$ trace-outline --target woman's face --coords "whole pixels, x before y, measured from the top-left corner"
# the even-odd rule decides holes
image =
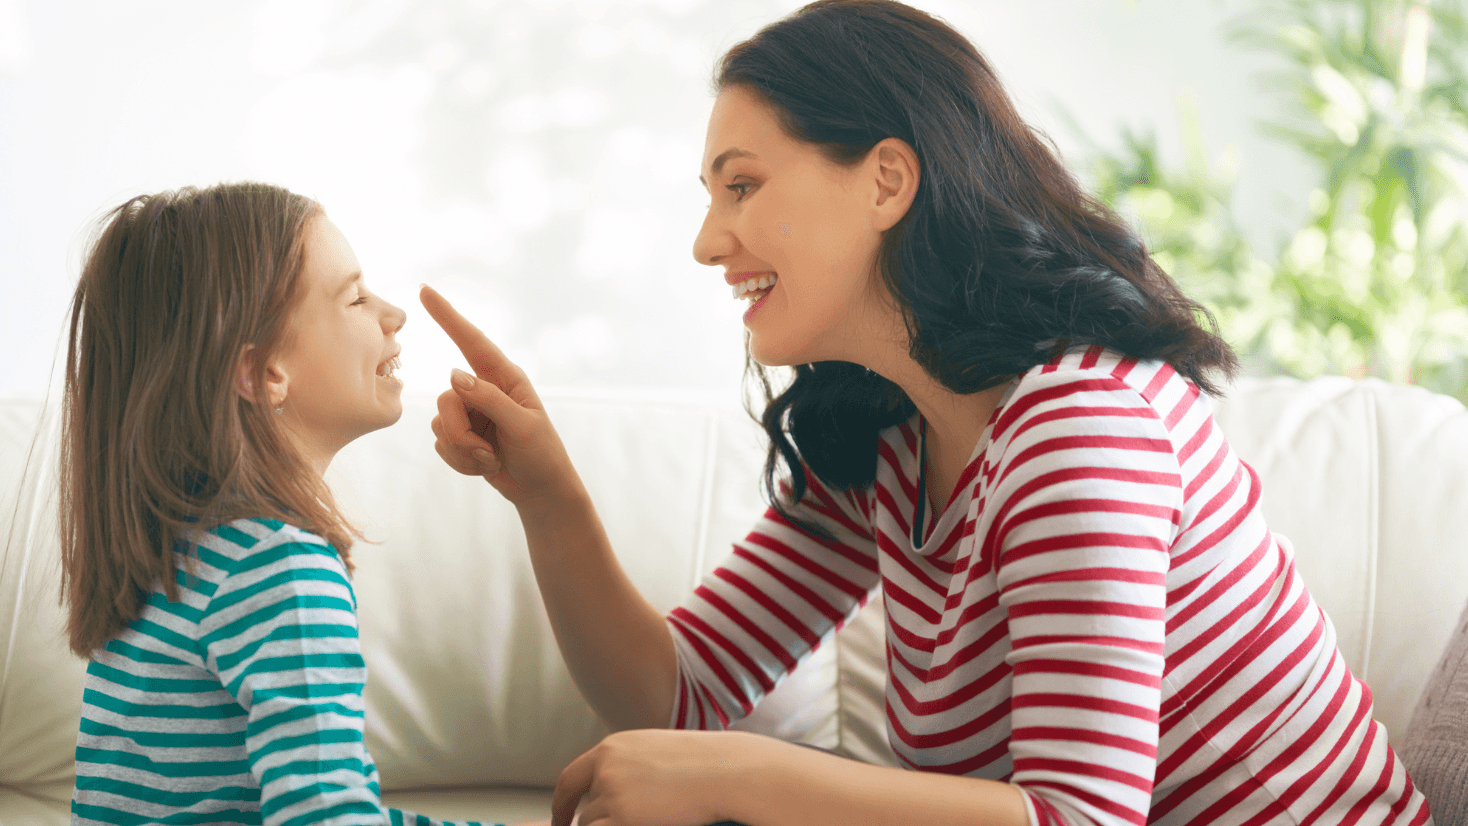
[[[712,200],[692,251],[702,264],[722,266],[736,298],[752,300],[744,316],[753,357],[764,365],[791,365],[827,360],[845,360],[869,365],[864,352],[872,346],[873,332],[886,339],[896,312],[876,272],[875,260],[883,234],[873,216],[874,185],[866,161],[847,168],[828,160],[816,147],[790,138],[782,129],[772,108],[747,87],[734,85],[718,94],[709,123],[701,177]]]

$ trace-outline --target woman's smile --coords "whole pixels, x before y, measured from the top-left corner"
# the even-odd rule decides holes
[[[760,296],[751,294],[770,289],[777,282],[777,274],[770,272],[746,277],[743,273],[726,276],[727,280],[733,285],[733,298],[748,298],[755,301]]]
[[[743,316],[743,322],[747,324],[768,295],[772,292],[779,279],[775,272],[750,272],[726,273],[726,281],[732,285],[732,294],[735,299],[745,299],[750,303]]]
[[[868,327],[884,289],[874,275],[876,255],[883,233],[873,220],[876,181],[867,165],[833,165],[817,148],[789,137],[769,104],[749,88],[735,87],[720,92],[710,119],[701,179],[709,191],[711,205],[694,244],[694,257],[703,264],[721,266],[734,298],[750,302],[743,319],[749,332],[751,353],[759,363],[791,365],[831,359],[867,361]],[[792,231],[792,216],[802,216],[798,231]]]

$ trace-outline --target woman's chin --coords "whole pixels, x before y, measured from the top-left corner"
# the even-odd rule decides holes
[[[766,348],[757,347],[753,338],[750,343],[749,353],[752,360],[763,367],[769,368],[784,367],[790,367],[804,362],[793,360],[776,351],[772,351]]]

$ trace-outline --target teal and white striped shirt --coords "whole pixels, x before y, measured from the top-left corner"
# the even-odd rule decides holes
[[[355,598],[343,564],[332,547],[319,536],[272,520],[237,520],[201,534],[191,577],[183,551],[176,554],[180,601],[169,603],[160,585],[150,596],[140,618],[93,657],[88,669],[76,759],[77,782],[72,805],[72,824],[441,824],[435,820],[382,806],[377,771],[363,743],[365,668],[359,645]]]

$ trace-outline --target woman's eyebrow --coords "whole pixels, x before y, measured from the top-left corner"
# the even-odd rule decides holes
[[[710,166],[711,173],[717,174],[725,163],[732,158],[759,158],[756,154],[750,151],[739,148],[731,148],[723,152],[714,159]],[[707,188],[707,182],[701,173],[698,180]]]

